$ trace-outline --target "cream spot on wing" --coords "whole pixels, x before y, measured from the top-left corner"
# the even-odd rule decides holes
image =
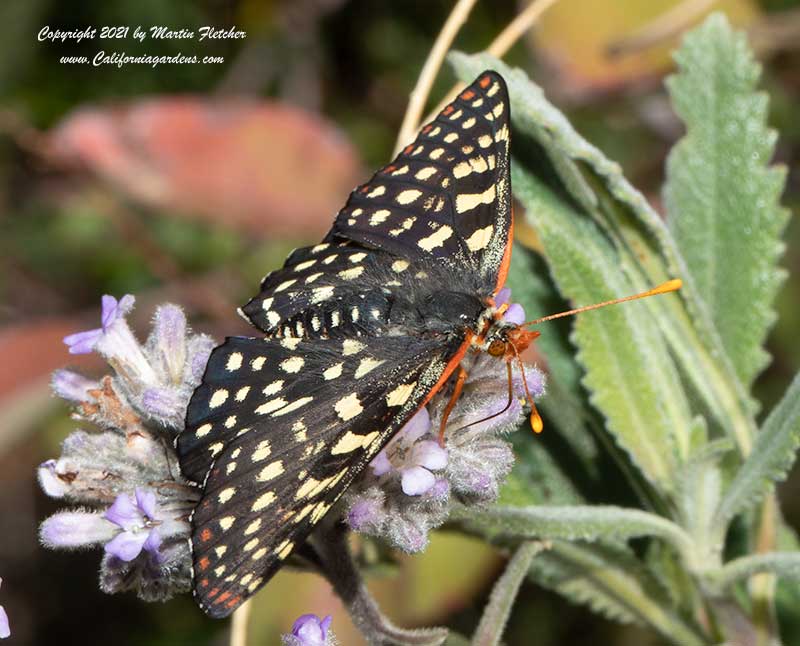
[[[226,466],[226,474],[229,475],[235,471],[237,467],[237,464],[234,460],[233,462],[229,462]]]
[[[276,292],[284,291],[286,289],[295,283],[296,283],[296,279],[292,279],[285,281],[278,285],[274,290]]]
[[[356,434],[349,430],[337,442],[331,450],[331,455],[336,455],[350,452],[367,446],[377,437],[379,433],[375,431],[365,435]]]
[[[410,189],[402,191],[398,194],[396,198],[397,202],[403,205],[411,204],[416,200],[422,195],[422,191],[415,189]]]
[[[271,480],[285,472],[284,471],[283,462],[280,460],[276,460],[263,468],[256,477],[257,481],[264,482]]]
[[[352,268],[338,272],[338,276],[346,280],[351,280],[356,278],[360,276],[364,271],[364,266],[357,266]]]
[[[323,275],[323,272],[319,272],[310,275],[305,278],[304,283],[309,284],[313,282],[321,276]]]
[[[426,180],[438,172],[438,169],[434,167],[424,167],[415,173],[415,178],[422,181]]]
[[[266,314],[267,320],[270,325],[274,327],[280,322],[280,315],[273,311],[268,311]]]
[[[237,370],[241,367],[242,363],[243,357],[242,353],[238,352],[234,352],[229,355],[228,360],[226,364],[226,370],[231,371]]]
[[[500,90],[500,86],[498,82],[494,82],[492,86],[490,88],[486,93],[488,97],[493,97]]]
[[[251,369],[254,371],[260,371],[266,361],[266,357],[262,356],[254,359],[251,363]]]
[[[342,348],[343,348],[342,352],[344,356],[349,356],[357,353],[364,349],[366,345],[360,342],[353,339],[346,339],[343,341]]]
[[[251,593],[255,592],[260,586],[262,584],[263,580],[260,576],[247,586],[248,591]]]
[[[471,128],[475,125],[476,121],[476,120],[473,116],[462,123],[462,127],[463,129],[467,129]]]
[[[481,193],[471,194],[459,194],[456,198],[456,212],[461,213],[471,210],[482,204],[490,204],[495,200],[496,194],[496,187],[493,183],[486,190]]]
[[[280,368],[285,372],[293,374],[299,372],[303,367],[305,363],[304,359],[299,356],[291,357],[284,360],[280,363]]]
[[[295,495],[295,500],[301,500],[309,495],[320,485],[320,481],[313,478],[309,478],[299,487]],[[297,520],[300,520],[301,516],[298,516]],[[302,514],[302,511],[299,513]]]
[[[245,400],[250,390],[251,386],[245,386],[236,391],[235,398],[237,402],[241,402]]]
[[[311,522],[314,523],[318,522],[327,512],[330,508],[332,506],[324,502],[319,502],[316,507],[310,518]]]
[[[494,117],[498,117],[503,113],[504,109],[504,103],[500,102],[499,102],[492,111],[492,113]]]
[[[361,360],[355,372],[355,378],[359,379],[368,373],[375,368],[386,362],[383,360],[379,360],[369,357],[367,357]]]
[[[315,505],[311,504],[307,504],[309,505],[304,506],[302,510],[299,512],[295,518],[295,522],[298,523],[309,514],[313,511]]]
[[[425,251],[430,251],[435,248],[443,246],[443,243],[452,236],[453,232],[452,228],[446,225],[444,225],[428,236],[419,240],[416,244]]]
[[[329,380],[335,379],[341,376],[343,369],[343,363],[340,362],[334,365],[327,369],[323,373],[323,377],[326,381]]]
[[[429,157],[434,160],[438,160],[444,153],[444,149],[442,148],[437,148],[430,152]]]
[[[224,447],[224,444],[220,442],[212,444],[208,448],[208,449],[212,457],[216,457],[220,453]]]
[[[363,411],[363,407],[360,402],[356,393],[351,393],[351,394],[337,401],[334,408],[339,418],[345,421],[349,420],[359,415]]]
[[[416,381],[411,383],[403,384],[398,386],[386,395],[386,400],[388,406],[401,406],[409,399],[416,385]]]
[[[492,137],[488,135],[482,135],[477,139],[478,145],[482,148],[486,148],[490,147],[493,143]]]
[[[491,239],[493,230],[493,225],[489,225],[485,227],[478,229],[468,238],[465,240],[470,251],[479,251],[485,248],[489,243]]]
[[[293,337],[289,337],[281,339],[280,344],[283,347],[287,349],[294,350],[301,343],[302,339]]]
[[[367,254],[362,252],[358,253],[356,253],[349,256],[349,261],[354,264],[360,262],[366,258]]]
[[[407,164],[391,172],[392,176],[399,176],[405,174],[409,171],[409,167]]]
[[[282,542],[274,551],[278,558],[283,559],[289,556],[292,551],[294,547],[294,543],[287,539]]]
[[[314,400],[312,396],[307,396],[298,399],[294,401],[278,411],[272,414],[272,417],[279,417],[285,415],[298,409]]]
[[[259,518],[250,523],[244,530],[244,535],[250,535],[256,532],[261,526],[262,522],[263,521]]]
[[[267,298],[262,301],[262,307],[264,311],[269,311],[271,307],[274,300],[271,296],[270,298]]]
[[[292,430],[294,433],[295,440],[298,442],[303,442],[307,440],[307,429],[303,421],[304,420],[299,420],[292,426]]]
[[[321,328],[321,322],[317,315],[312,316],[311,324],[314,331],[319,331]]]
[[[236,491],[235,487],[228,487],[220,492],[218,498],[219,502],[223,504],[227,502],[235,495]]]
[[[249,541],[243,546],[243,550],[248,552],[253,550],[259,543],[260,542],[259,538],[254,538]]]
[[[280,409],[288,403],[285,399],[279,397],[268,401],[256,408],[254,412],[258,414],[265,414],[273,412]]]
[[[334,290],[334,286],[326,286],[324,287],[315,288],[312,293],[311,303],[319,303],[329,299],[333,296]]]
[[[237,419],[235,415],[231,415],[225,420],[224,425],[227,429],[230,429],[234,427],[236,423]]]
[[[227,531],[233,525],[236,520],[234,516],[227,516],[219,519],[219,524],[223,531]]]
[[[295,271],[302,271],[311,267],[315,264],[318,260],[312,259],[300,263],[295,266]]]
[[[479,98],[470,104],[472,108],[476,108],[482,106],[484,101],[482,98]]]
[[[252,455],[252,461],[255,462],[263,460],[271,454],[271,448],[269,440],[263,440],[257,445],[256,449]]]
[[[272,382],[266,386],[262,389],[262,393],[266,396],[271,396],[277,393],[282,389],[284,384],[284,380],[277,380]]]
[[[247,586],[248,583],[252,580],[254,575],[252,573],[248,573],[239,579],[239,584],[242,586]]]
[[[212,426],[210,423],[206,423],[197,428],[194,435],[198,438],[201,438],[208,434],[212,430]]]
[[[463,110],[460,109],[450,115],[449,118],[451,120],[456,120],[460,118],[463,114]]]
[[[444,137],[444,141],[447,143],[452,143],[458,139],[458,134],[454,132],[450,133]]]
[[[224,565],[220,565],[214,569],[214,572],[215,576],[220,577],[226,570],[226,566]]]
[[[228,390],[224,389],[217,389],[213,394],[209,401],[209,408],[215,408],[221,406],[228,398],[229,394]]]
[[[384,222],[391,215],[391,211],[385,209],[381,209],[372,214],[368,223],[372,226],[376,226]]]
[[[409,267],[410,263],[404,259],[399,259],[394,261],[391,266],[392,270],[398,273],[405,271]]]
[[[312,246],[311,252],[316,254],[317,253],[326,249],[329,248],[330,244],[328,243],[321,243],[317,245],[313,247]]]
[[[222,546],[218,546],[214,548],[214,551],[217,557],[220,558],[227,552],[227,546],[223,545]]]
[[[261,510],[265,508],[271,504],[276,500],[276,496],[274,492],[270,491],[263,494],[258,498],[256,500],[252,506],[250,511],[256,512]]]
[[[334,328],[338,326],[340,322],[340,315],[338,311],[334,311],[330,314],[331,318],[331,327],[335,327]]]
[[[371,191],[367,195],[368,198],[373,198],[381,196],[386,193],[386,186],[377,186]]]
[[[262,547],[260,549],[253,553],[252,558],[252,560],[259,560],[263,558],[266,554],[267,553],[267,549]]]

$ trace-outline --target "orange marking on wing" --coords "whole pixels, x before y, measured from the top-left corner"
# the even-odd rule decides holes
[[[208,542],[213,536],[213,532],[208,528],[204,528],[200,534],[200,540],[203,542]]]
[[[403,151],[403,154],[408,155],[414,148],[414,144],[412,143],[405,147]]]
[[[227,601],[227,603],[225,604],[227,608],[231,608],[235,606],[239,603],[241,599],[241,595],[236,595]]]
[[[433,129],[433,125],[432,124],[428,124],[422,129],[422,133],[425,134],[426,134],[432,130]]]
[[[200,580],[199,585],[204,588],[208,587],[209,583],[209,582],[207,578],[204,578]]]
[[[487,88],[491,82],[491,78],[488,76],[486,76],[481,79],[479,83],[482,88]]]
[[[503,258],[500,266],[495,291],[495,295],[503,287],[508,273],[511,259],[514,225],[513,207],[512,207],[509,231]]]
[[[204,556],[198,562],[198,566],[201,571],[205,570],[209,567],[210,563],[210,562],[209,558]]]
[[[358,189],[360,193],[366,193],[369,191],[370,187],[369,185],[365,185]]]
[[[214,587],[208,594],[208,598],[210,598],[216,596],[220,591],[221,590],[217,587]]]
[[[454,106],[451,104],[445,108],[442,112],[443,115],[448,115],[454,112]]]
[[[232,593],[229,591],[225,591],[217,598],[215,599],[213,603],[217,604],[222,603],[231,596]]]
[[[475,93],[471,90],[465,90],[460,96],[461,99],[465,100],[469,100],[475,97]]]
[[[383,171],[385,173],[389,173],[394,171],[398,168],[393,164],[384,168]]]

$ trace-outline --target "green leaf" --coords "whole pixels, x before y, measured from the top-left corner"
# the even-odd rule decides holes
[[[472,646],[495,646],[499,644],[519,589],[527,573],[533,558],[546,547],[541,542],[526,542],[519,546],[511,559],[508,563],[503,574],[495,584],[472,641]]]
[[[551,549],[541,553],[533,562],[530,573],[532,579],[575,602],[588,605],[594,612],[624,623],[634,623],[651,626],[671,641],[686,646],[706,644],[698,628],[684,618],[673,608],[667,595],[659,583],[625,547],[600,543],[588,544],[553,541]]]
[[[726,490],[715,515],[714,523],[720,533],[724,534],[731,519],[739,513],[759,501],[772,490],[774,483],[784,479],[795,460],[797,450],[800,445],[800,372],[794,379],[782,399],[769,415],[757,437],[752,451],[740,468]]]
[[[774,152],[776,133],[766,126],[768,100],[766,94],[754,91],[761,71],[752,55],[743,32],[734,32],[723,14],[713,14],[699,27],[688,33],[675,57],[680,72],[666,82],[675,108],[687,127],[687,135],[672,149],[667,162],[667,182],[664,193],[670,227],[700,294],[705,302],[740,380],[747,388],[769,360],[762,346],[775,316],[772,307],[777,290],[786,274],[775,265],[784,248],[780,240],[789,212],[779,206],[779,198],[784,187],[785,169],[766,166]]]
[[[503,75],[509,87],[512,120],[516,131],[530,136],[542,150],[538,154],[539,170],[552,190],[574,201],[575,211],[596,221],[619,255],[619,273],[625,273],[635,290],[642,290],[674,277],[685,278],[681,298],[663,297],[647,299],[645,306],[651,311],[682,370],[718,424],[735,438],[742,454],[749,452],[756,427],[751,413],[745,405],[747,394],[734,372],[717,333],[692,281],[682,257],[667,227],[641,194],[629,184],[622,174],[619,165],[609,160],[575,131],[564,116],[546,100],[541,89],[532,82],[522,70],[513,70],[497,59],[486,54],[470,56],[454,52],[449,58],[462,80],[470,80],[486,68],[495,69]],[[670,398],[671,404],[677,409],[684,405],[680,399]],[[518,150],[520,142],[517,138],[514,150]]]
[[[723,589],[728,587],[755,574],[764,572],[771,573],[788,580],[800,581],[800,552],[770,552],[761,554],[747,556],[735,559],[729,562],[723,567],[717,571],[705,574],[711,582]]]
[[[676,524],[660,516],[636,509],[629,509],[613,506],[576,506],[491,507],[483,510],[453,511],[453,518],[467,528],[481,533],[491,539],[498,538],[520,540],[537,539],[596,540],[623,540],[644,536],[653,536],[666,540],[684,557],[685,561],[690,561],[693,548],[691,537]]]
[[[689,445],[687,404],[678,405],[684,398],[672,360],[664,347],[656,324],[643,303],[632,303],[579,316],[575,323],[573,340],[580,349],[577,358],[587,371],[583,382],[591,394],[591,402],[606,415],[609,429],[647,479],[665,492],[673,488],[677,454],[688,455]],[[538,232],[559,289],[579,304],[598,302],[631,293],[634,289],[619,270],[618,256],[593,223],[581,217],[535,177],[514,166],[512,175],[516,195],[525,207]]]

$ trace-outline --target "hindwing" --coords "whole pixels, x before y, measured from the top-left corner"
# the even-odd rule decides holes
[[[309,340],[230,338],[213,352],[202,383],[189,404],[186,429],[177,439],[183,474],[204,486],[203,497],[192,517],[192,541],[196,599],[210,616],[225,616],[268,580],[342,494],[352,480],[419,407],[447,368],[449,356],[458,350],[435,341],[399,336],[383,338]]]

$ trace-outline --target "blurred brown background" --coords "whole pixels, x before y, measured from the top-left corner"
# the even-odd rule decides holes
[[[226,644],[227,624],[206,620],[188,597],[157,605],[100,594],[95,583],[99,553],[66,554],[45,551],[37,545],[37,524],[58,507],[40,493],[33,477],[36,464],[58,454],[60,442],[75,426],[65,405],[48,394],[48,374],[68,364],[97,375],[99,361],[67,355],[63,335],[98,325],[100,294],[137,295],[133,324],[143,334],[155,304],[168,300],[184,306],[195,327],[219,337],[245,330],[234,309],[251,295],[263,273],[277,266],[292,247],[319,239],[352,187],[389,158],[409,93],[452,3],[443,0],[386,2],[366,0],[231,1],[147,0],[65,3],[54,0],[13,0],[0,4],[0,448],[0,601],[11,617],[14,644]],[[679,27],[692,9],[712,2],[679,3],[672,0],[563,0],[546,14],[532,35],[514,48],[506,60],[527,70],[584,135],[624,167],[629,178],[658,206],[666,152],[682,132],[662,88],[676,38],[668,33],[649,37],[654,18],[673,8]],[[403,625],[447,623],[469,633],[502,563],[500,556],[477,542],[441,532],[425,555],[402,560],[401,570],[372,584],[387,613]],[[765,67],[762,87],[771,94],[771,124],[781,132],[776,159],[790,167],[785,203],[795,209],[800,201],[800,0],[727,0],[715,4],[748,33]],[[521,596],[506,637],[511,646],[583,643],[656,644],[654,636],[606,622],[546,591],[528,587]],[[361,643],[326,585],[314,576],[283,572],[259,595],[251,632],[253,644],[273,644],[302,612],[333,613],[333,626],[344,646]],[[800,365],[800,226],[792,219],[784,265],[792,272],[778,303],[780,319],[769,340],[774,362],[756,389],[767,411]],[[97,26],[237,27],[248,32],[245,40],[149,40],[38,42],[36,35],[45,24],[61,30]],[[455,43],[458,49],[475,52],[485,47],[525,3],[481,0]],[[61,64],[61,56],[93,56],[101,49],[131,54],[219,56],[222,64],[101,66]],[[797,477],[783,488],[782,501],[795,528],[800,517]],[[436,101],[455,80],[445,69],[433,89]]]

